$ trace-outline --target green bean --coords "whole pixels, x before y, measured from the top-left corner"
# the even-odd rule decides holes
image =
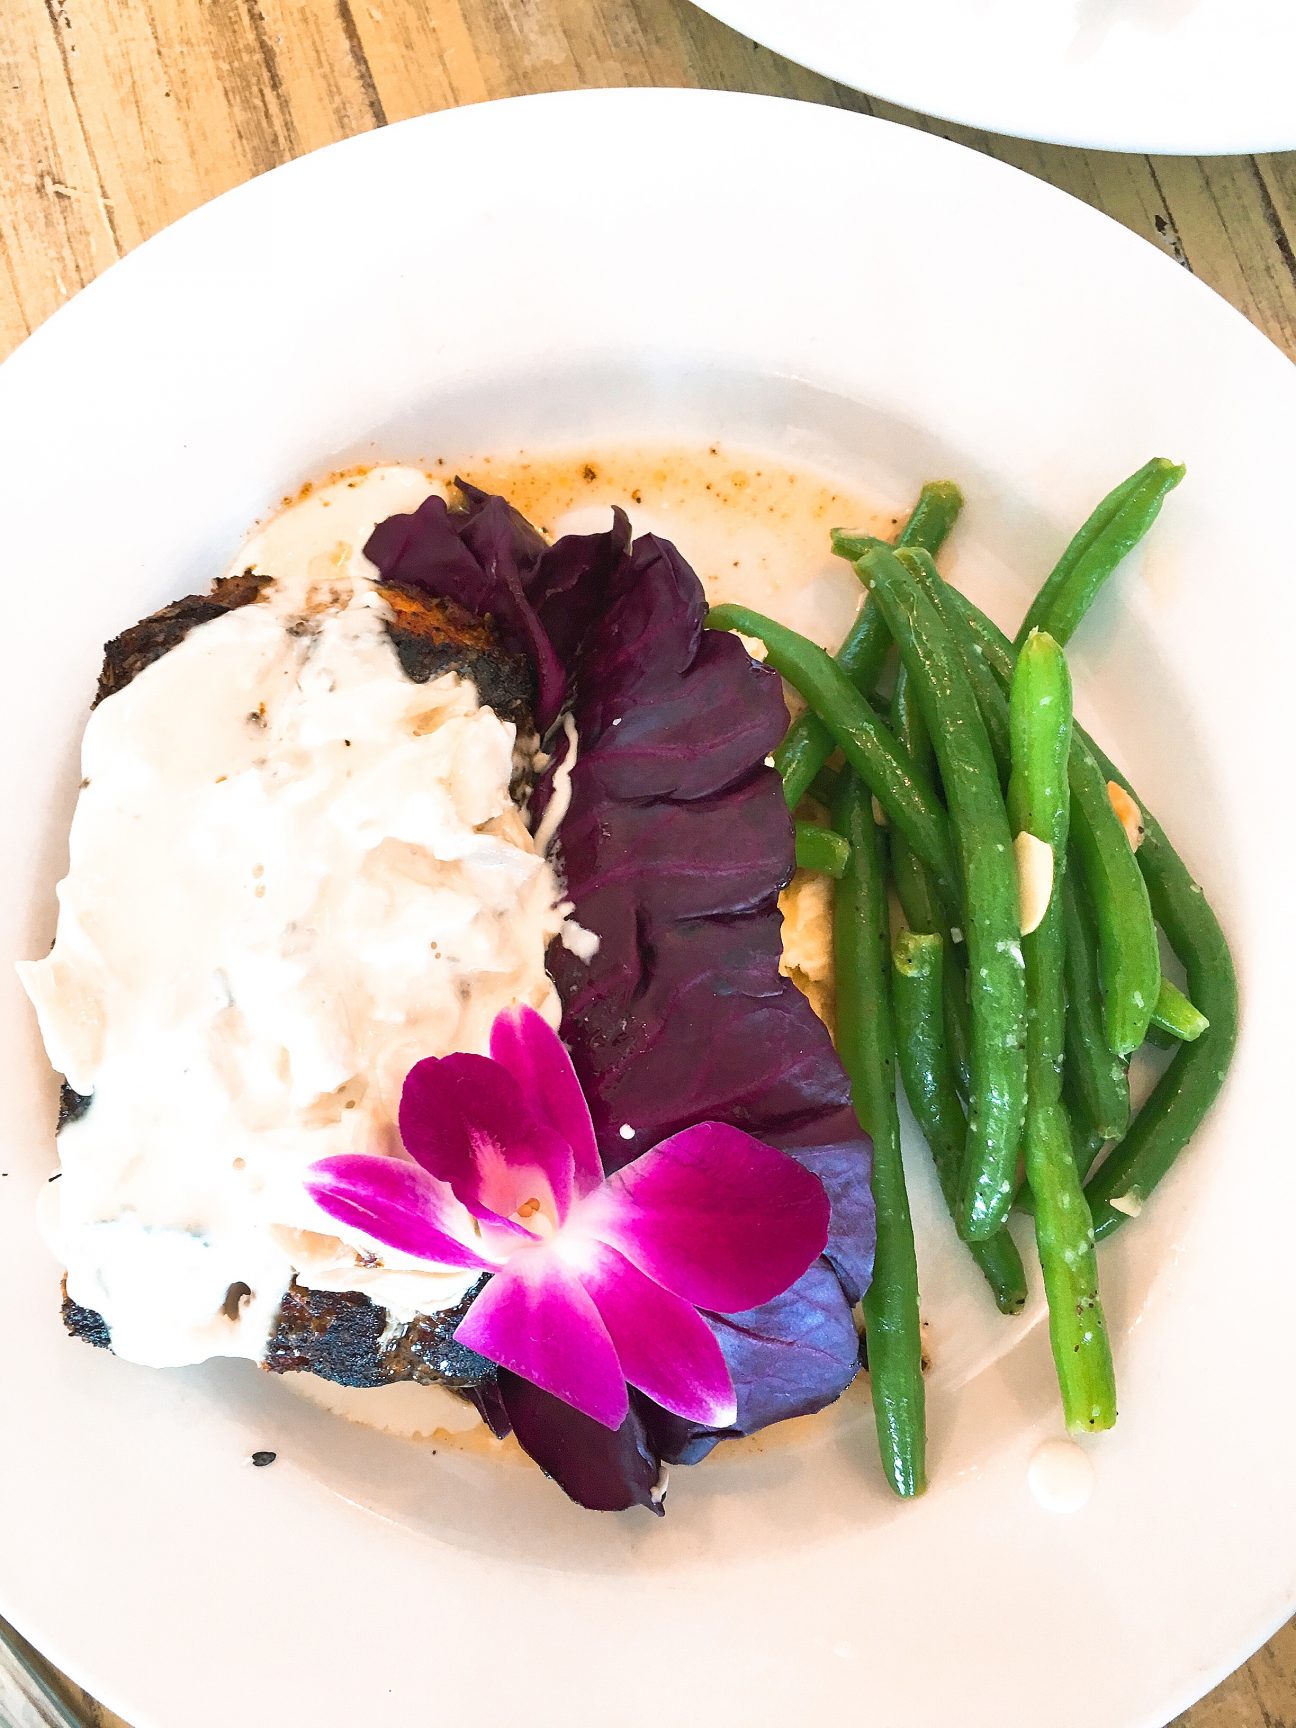
[[[925,1397],[916,1256],[900,1148],[894,1077],[895,1037],[891,1014],[888,909],[879,838],[867,789],[854,773],[844,773],[833,811],[834,824],[851,844],[850,864],[834,896],[834,939],[837,1003],[837,1045],[851,1084],[856,1114],[873,1141],[873,1186],[877,1210],[877,1237],[873,1278],[862,1302],[871,1392],[884,1468],[895,1493],[907,1497],[922,1493],[926,1485]]]
[[[1160,983],[1160,955],[1150,903],[1133,850],[1111,803],[1104,774],[1095,759],[1088,736],[1077,728],[1074,733],[1069,773],[1072,802],[1072,843],[1079,869],[1096,911],[1105,1044],[1117,1055],[1127,1055],[1144,1041]],[[961,609],[990,669],[1003,688],[1011,681],[1014,651],[997,627],[956,590],[947,590]]]
[[[1003,1223],[1011,1206],[1025,1104],[1025,991],[1020,940],[1020,906],[1007,817],[987,733],[959,658],[942,619],[900,558],[882,548],[867,552],[856,564],[894,635],[937,756],[948,802],[963,891],[961,920],[968,950],[972,1040],[972,1086],[965,1166],[956,1217],[960,1235],[983,1240]]]
[[[989,666],[954,595],[928,556],[918,550],[904,550],[898,554],[942,617],[963,666],[987,732],[1002,785],[1006,787],[1009,769],[1009,734],[1007,698]],[[961,1075],[967,1076],[967,981],[965,968],[947,964],[947,1033],[956,1059],[962,1054]],[[905,901],[903,861],[898,865],[893,854],[893,869],[904,912],[912,928],[928,928],[927,923],[916,924]],[[906,737],[897,717],[896,732],[920,766],[928,765],[920,749]],[[897,683],[897,699],[904,696],[903,672]],[[961,988],[962,1024],[957,1017],[960,1004],[953,998]],[[893,699],[893,716],[901,713],[900,703]],[[968,1096],[967,1078],[963,1079],[963,1096]],[[941,933],[950,934],[947,925]]]
[[[831,735],[814,714],[807,710],[797,717],[773,753],[773,765],[782,777],[788,810],[795,811],[808,793],[812,793],[815,782],[821,772],[820,763],[827,760],[834,746]]]
[[[1040,923],[1023,938],[1030,1009],[1027,1026],[1028,1098],[1024,1135],[1026,1174],[1034,1200],[1036,1238],[1048,1304],[1050,1338],[1068,1429],[1081,1432],[1110,1428],[1116,1419],[1114,1368],[1098,1286],[1093,1224],[1084,1196],[1062,1097],[1064,1009],[1063,961],[1064,931],[1059,883],[1065,871],[1069,810],[1068,771],[1072,725],[1071,683],[1064,654],[1052,637],[1034,630],[1018,655],[1010,692],[1012,764],[1008,803],[1016,835],[1029,834],[1050,848],[1054,862],[1054,885]]]
[[[1159,946],[1147,888],[1125,830],[1112,810],[1107,779],[1083,736],[1073,740],[1069,773],[1071,795],[1078,813],[1073,835],[1076,860],[1096,912],[1106,1045],[1118,1056],[1127,1056],[1144,1041],[1158,995],[1161,978]]]
[[[910,1106],[930,1149],[941,1189],[951,1213],[956,1205],[966,1138],[966,1119],[957,1093],[943,1029],[944,966],[945,943],[940,934],[901,929],[893,943],[893,989],[899,1065]],[[1005,1227],[986,1239],[966,1245],[984,1275],[1001,1312],[1014,1315],[1025,1305],[1026,1279],[1019,1252]]]
[[[760,639],[766,647],[766,662],[798,690],[827,726],[851,766],[860,774],[889,817],[935,874],[942,895],[953,906],[958,904],[958,869],[948,820],[928,776],[919,772],[870,705],[826,652],[791,630],[746,607],[728,604],[712,609],[706,620],[708,628],[731,629]]]
[[[1066,872],[1062,888],[1067,1006],[1065,1042],[1065,1071],[1072,1119],[1085,1134],[1100,1136],[1100,1143],[1123,1136],[1130,1121],[1130,1099],[1127,1063],[1108,1049],[1102,1022],[1102,1005],[1097,966],[1097,935],[1089,902],[1071,871]]]
[[[1068,641],[1104,583],[1154,523],[1165,497],[1184,477],[1185,469],[1160,457],[1149,462],[1105,498],[1073,538],[1030,606],[1014,644],[1019,648],[1034,627],[1046,630],[1062,645]]]
[[[898,547],[921,547],[934,558],[938,555],[962,512],[964,499],[961,489],[951,480],[924,483],[911,515],[894,542]]]
[[[1152,1016],[1152,1025],[1170,1036],[1172,1040],[1188,1043],[1193,1042],[1208,1030],[1210,1022],[1181,991],[1163,976]]]
[[[940,575],[930,557],[920,550],[904,550],[898,554],[919,583],[941,616],[962,664],[987,732],[1002,785],[1006,786],[1009,769],[1009,725],[1006,699],[972,633],[962,610],[953,599],[952,591]]]
[[[1087,1178],[1107,1143],[1106,1137],[1096,1133],[1082,1135],[1078,1140],[1073,1137],[1077,1169],[1083,1183]],[[1064,1106],[1067,1102],[1064,1089]]]
[[[934,558],[938,554],[960,515],[964,502],[962,492],[954,482],[944,481],[925,483],[912,513],[893,543],[897,547],[914,547],[922,549]],[[877,544],[887,544],[879,537],[852,534],[842,529],[832,529],[831,534],[832,548],[835,554],[854,564],[865,551]]]
[[[795,810],[833,749],[833,739],[824,724],[811,712],[796,719],[774,753],[775,765],[783,776],[788,807]],[[890,644],[890,635],[866,596],[835,657],[840,668],[863,695],[870,694],[882,670]],[[950,481],[924,485],[914,509],[897,538],[897,544],[921,546],[934,555],[944,543],[962,508],[962,494]],[[840,532],[834,530],[834,549]]]
[[[795,720],[773,753],[775,767],[782,776],[788,809],[795,810],[815,781],[836,745],[831,733],[812,708]],[[871,690],[881,672],[891,642],[875,611],[866,600],[836,660],[851,683],[865,695]]]
[[[1064,877],[1069,816],[1068,765],[1072,728],[1072,695],[1068,667],[1061,649],[1048,634],[1033,631],[1017,658],[1010,689],[1011,772],[1008,791],[1009,817],[1015,840],[1026,834],[1042,844],[1050,854],[1049,894],[1041,917],[1024,939],[1028,956],[1033,952],[1036,964],[1026,966],[1031,976],[1028,1054],[1031,1099],[1057,1103],[1061,1096],[1065,1012],[1062,961],[1064,938],[1060,891]]]
[[[947,962],[942,966],[945,1034],[948,1051],[961,1097],[968,1098],[971,1088],[971,1043],[966,964],[962,950],[953,943],[953,930],[942,906],[932,875],[901,835],[892,830],[889,846],[892,877],[906,922],[914,932],[939,934],[944,940]],[[919,767],[930,773],[935,767],[935,756],[904,666],[900,667],[892,703],[893,726],[898,739]]]
[[[1035,1228],[1049,1312],[1051,1342],[1067,1426],[1073,1432],[1095,1432],[1113,1427],[1117,1416],[1115,1378],[1106,1321],[1098,1289],[1094,1226],[1081,1184],[1066,1114],[1059,1104],[1039,1108],[1027,1137],[1027,1158],[1035,1207]]]
[[[799,820],[795,825],[796,864],[798,868],[819,872],[837,880],[843,876],[849,860],[849,842],[841,835],[828,828]]]
[[[958,589],[950,587],[949,592],[953,602],[963,614],[972,636],[1005,696],[1009,691],[1016,658],[1016,651],[1003,631],[982,611]]]
[[[1189,995],[1210,1026],[1195,1042],[1182,1044],[1132,1123],[1129,1130],[1091,1180],[1087,1188],[1099,1239],[1109,1234],[1141,1207],[1202,1121],[1222,1087],[1236,1045],[1238,1004],[1236,977],[1226,938],[1206,898],[1160,827],[1122,775],[1095,747],[1095,755],[1103,770],[1140,804],[1145,835],[1136,856],[1149,890],[1155,915],[1187,974]],[[1113,1207],[1112,1199],[1122,1199],[1124,1207]]]
[[[830,807],[836,791],[839,776],[836,770],[826,767],[819,770],[808,789],[808,794],[826,809]]]
[[[1074,1125],[1077,1118],[1073,1099],[1068,1090],[1064,1074],[1063,1089],[1063,1110],[1068,1122],[1072,1124],[1070,1138],[1077,1172],[1082,1184],[1107,1143],[1105,1137],[1095,1133],[1077,1132]],[[1023,1181],[1014,1203],[1017,1209],[1033,1217],[1035,1210],[1034,1198],[1028,1182]]]

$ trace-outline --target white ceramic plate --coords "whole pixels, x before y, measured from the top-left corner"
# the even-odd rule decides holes
[[[824,75],[905,107],[996,132],[1099,149],[1197,155],[1296,149],[1296,104],[1292,96],[1291,68],[1296,62],[1296,9],[1286,0],[872,0],[699,0],[702,8],[738,31]]]
[[[0,1167],[0,1613],[141,1728],[527,1720],[530,1724],[811,1723],[830,1713],[900,1728],[1155,1728],[1250,1652],[1296,1604],[1292,1271],[1290,806],[1279,793],[1290,735],[1291,556],[1280,505],[1296,462],[1296,381],[1285,361],[1239,315],[1115,224],[1027,177],[920,133],[820,108],[715,93],[606,92],[531,99],[421,119],[332,148],[240,188],[141,248],[59,314],[0,370],[0,525],[5,591],[0,919],[0,1079],[6,1104]],[[1242,970],[1246,1030],[1226,1099],[1146,1214],[1107,1247],[1104,1266],[1123,1395],[1119,1429],[1092,1448],[1094,1494],[1072,1517],[1045,1511],[1028,1491],[1028,1462],[1059,1425],[1044,1332],[991,1317],[952,1368],[937,1339],[930,1494],[902,1507],[881,1487],[866,1398],[677,1477],[666,1520],[582,1514],[523,1465],[398,1441],[339,1422],[238,1362],[170,1374],[139,1369],[65,1340],[57,1317],[57,1272],[33,1227],[48,1169],[52,1084],[9,962],[48,941],[87,695],[105,636],[165,599],[207,583],[255,516],[306,477],[359,458],[607,446],[620,440],[742,447],[826,475],[895,509],[929,476],[957,475],[969,495],[956,577],[1009,620],[1094,499],[1152,452],[1181,456],[1191,470],[1143,556],[1099,606],[1075,659],[1080,705],[1160,813],[1223,912]],[[927,1297],[949,1327],[958,1249],[925,1252]],[[932,268],[913,211],[938,207],[953,271]],[[868,221],[841,222],[841,186]],[[246,1468],[258,1447],[279,1452],[273,1469]]]

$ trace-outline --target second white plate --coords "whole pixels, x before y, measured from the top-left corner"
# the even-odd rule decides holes
[[[1296,149],[1296,113],[1291,74],[1296,61],[1296,9],[1286,0],[901,0],[698,0],[703,9],[735,29],[826,76],[905,107],[995,132],[1098,149],[1174,154],[1250,153]]]

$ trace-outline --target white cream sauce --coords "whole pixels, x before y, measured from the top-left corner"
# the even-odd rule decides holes
[[[1072,1440],[1057,1438],[1042,1443],[1031,1458],[1026,1475],[1030,1492],[1041,1507],[1054,1513],[1067,1514],[1079,1511],[1090,1499],[1094,1485],[1094,1468],[1091,1458],[1082,1447]]]
[[[572,776],[578,757],[578,738],[574,720],[570,712],[561,716],[566,742],[566,751],[554,772],[552,791],[544,813],[534,831],[534,844],[538,853],[545,857],[556,840],[559,829],[570,807],[572,792]]]
[[[260,1358],[288,1283],[365,1292],[401,1320],[454,1303],[473,1275],[436,1272],[359,1237],[340,1237],[302,1188],[307,1166],[330,1153],[397,1151],[396,1116],[403,1076],[420,1057],[485,1049],[496,1012],[526,1001],[558,1025],[559,1005],[544,966],[545,947],[564,925],[558,885],[509,796],[516,728],[479,706],[474,686],[450,673],[422,686],[405,678],[384,627],[387,611],[361,549],[376,520],[414,508],[437,487],[420,470],[390,467],[334,483],[287,507],[250,541],[233,566],[273,577],[259,601],[198,627],[90,716],[53,952],[20,968],[54,1066],[93,1104],[62,1132],[52,1242],[66,1266],[71,1299],[104,1314],[117,1354],[150,1365],[186,1364],[215,1355]]]

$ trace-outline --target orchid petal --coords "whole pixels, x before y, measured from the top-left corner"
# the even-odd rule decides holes
[[[665,1510],[660,1495],[653,1497],[661,1473],[657,1456],[648,1441],[641,1412],[633,1400],[621,1425],[611,1431],[528,1381],[503,1370],[499,1374],[499,1399],[523,1450],[577,1503],[595,1511],[621,1511],[639,1504],[662,1516]]]
[[[607,1428],[616,1430],[624,1420],[628,1409],[627,1385],[608,1331],[591,1297],[575,1274],[550,1251],[533,1249],[519,1252],[486,1285],[454,1332],[455,1341],[544,1389]]]
[[[515,1230],[539,1209],[556,1226],[570,1207],[573,1178],[572,1151],[559,1135],[534,1119],[513,1076],[490,1058],[461,1053],[419,1061],[405,1079],[398,1121],[405,1149],[426,1169],[445,1182],[476,1217],[512,1221]]]
[[[513,1076],[536,1121],[561,1137],[572,1150],[576,1191],[581,1194],[589,1192],[604,1179],[590,1112],[566,1046],[540,1014],[526,1005],[497,1015],[491,1030],[490,1056]]]
[[[447,1186],[418,1166],[397,1158],[368,1154],[341,1154],[318,1161],[308,1169],[304,1185],[316,1203],[334,1221],[391,1248],[441,1266],[486,1269],[493,1264],[463,1238],[474,1235],[472,1219]]]
[[[616,1248],[648,1277],[697,1307],[729,1314],[760,1305],[790,1287],[822,1253],[829,1231],[830,1205],[822,1183],[789,1156],[730,1126],[710,1121],[675,1134],[614,1175],[581,1206],[581,1226]]]
[[[732,1378],[714,1333],[692,1305],[653,1282],[614,1249],[598,1243],[592,1264],[581,1263],[580,1277],[608,1329],[625,1378],[663,1408],[691,1421],[715,1427],[727,1427],[736,1419],[737,1403]]]

